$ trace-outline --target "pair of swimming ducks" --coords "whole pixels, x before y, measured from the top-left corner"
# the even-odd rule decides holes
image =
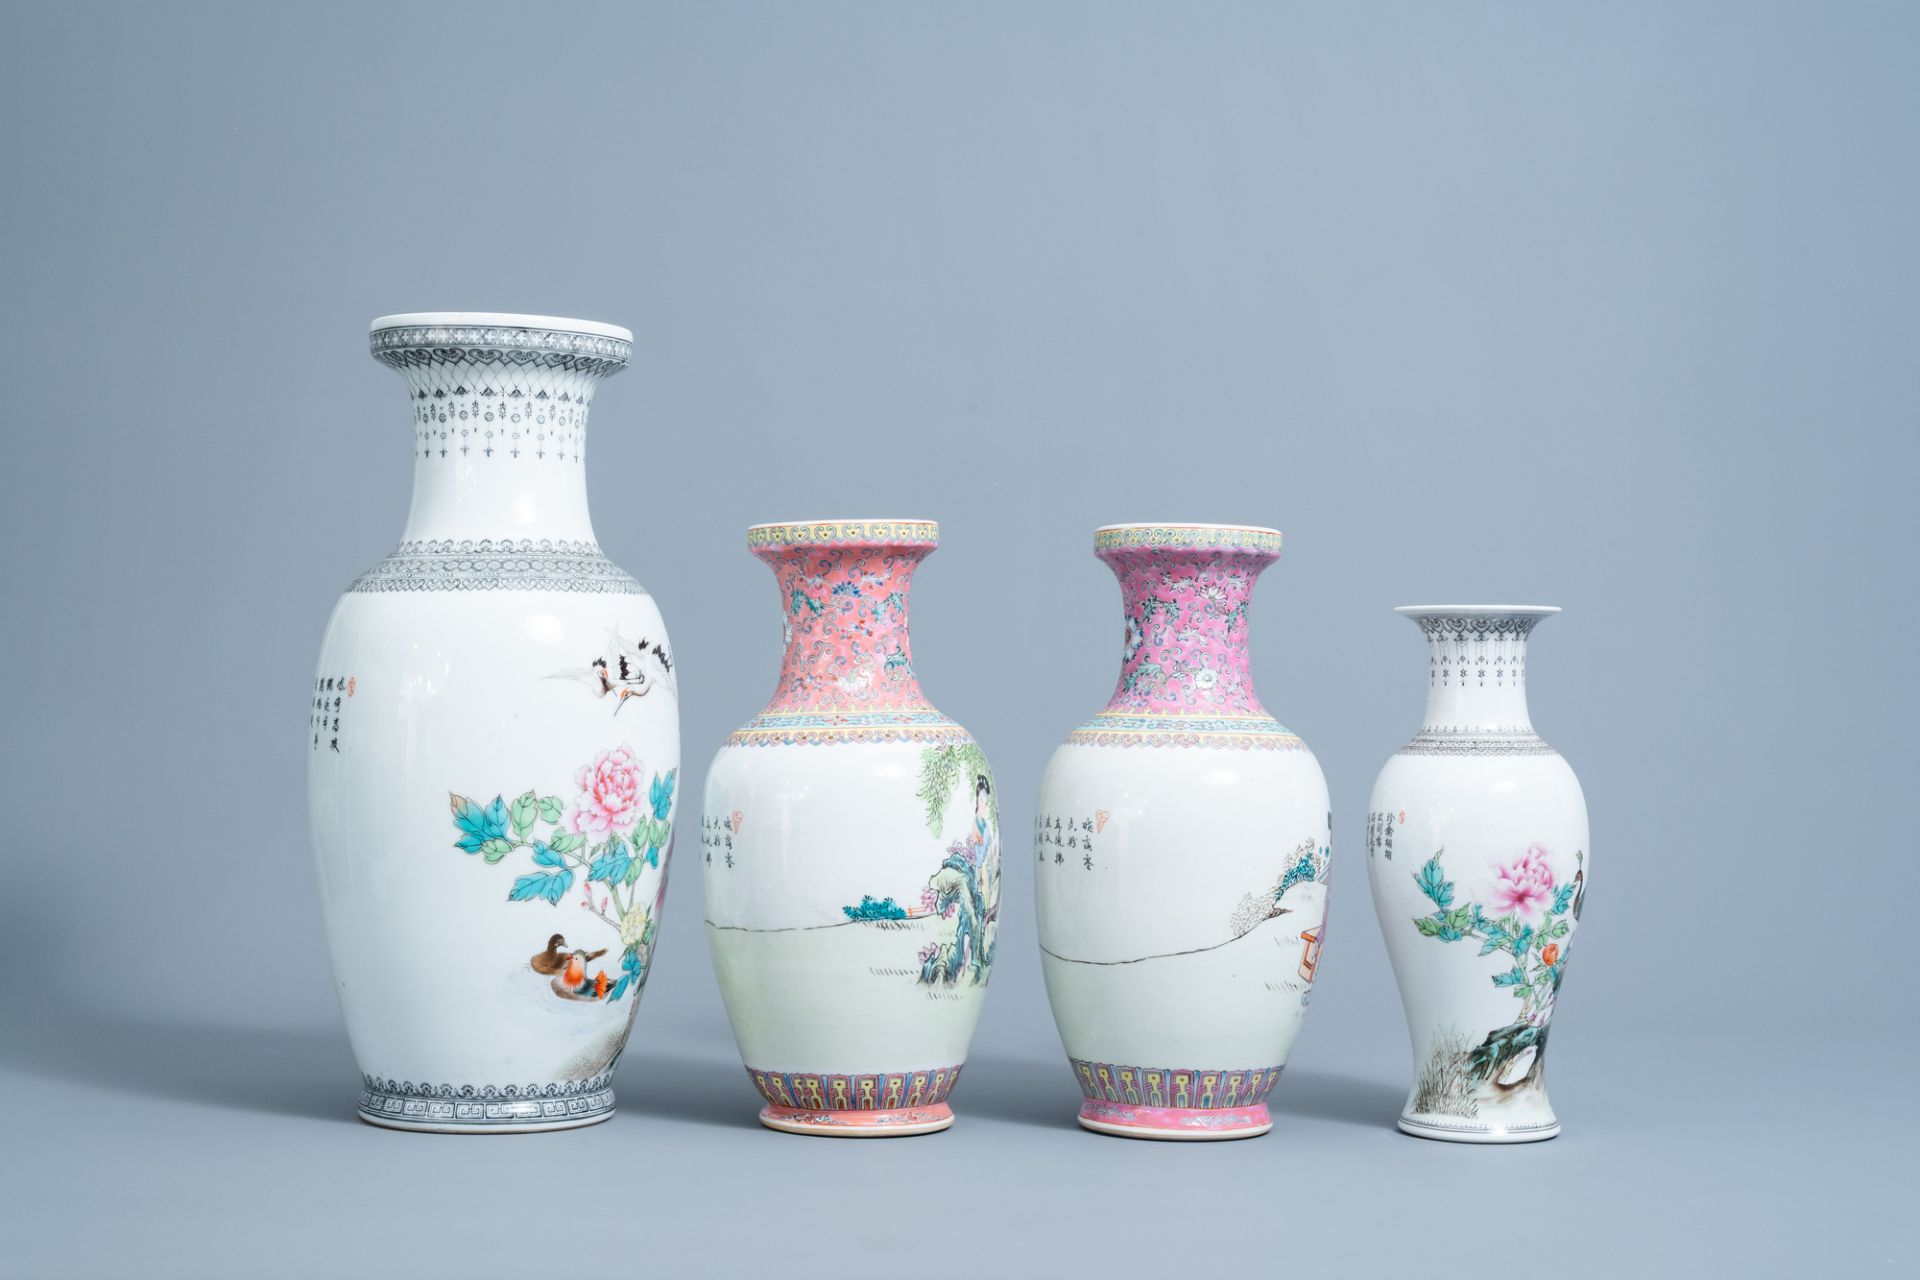
[[[581,949],[569,949],[564,935],[557,933],[551,936],[545,950],[531,957],[530,966],[537,974],[553,977],[552,987],[556,994],[568,999],[595,1000],[602,998],[609,983],[603,970],[590,987],[588,983],[586,964],[607,954],[605,948],[591,952]]]

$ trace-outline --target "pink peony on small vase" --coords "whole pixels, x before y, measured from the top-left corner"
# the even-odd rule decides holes
[[[1422,730],[1387,762],[1375,785],[1368,820],[1369,869],[1375,903],[1407,1013],[1414,1055],[1414,1080],[1398,1127],[1412,1135],[1460,1142],[1509,1143],[1545,1140],[1560,1132],[1543,1077],[1548,1037],[1585,896],[1589,857],[1587,812],[1581,788],[1567,762],[1532,729],[1525,690],[1527,641],[1535,625],[1558,609],[1532,606],[1436,606],[1399,609],[1421,627],[1428,641],[1429,696]]]
[[[996,946],[1000,886],[999,797],[987,759],[965,730],[933,707],[920,688],[908,635],[908,599],[913,572],[938,543],[937,525],[919,520],[848,520],[755,526],[748,546],[776,575],[785,647],[773,700],[724,744],[708,772],[701,835],[708,933],[720,986],[749,1077],[766,1103],[759,1117],[769,1127],[794,1133],[847,1137],[902,1136],[940,1131],[954,1122],[949,1100],[981,1008]]]

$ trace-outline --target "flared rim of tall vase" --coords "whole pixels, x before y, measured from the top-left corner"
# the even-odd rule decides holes
[[[634,336],[628,328],[610,323],[574,318],[533,314],[466,311],[432,311],[413,313],[396,313],[378,317],[370,323],[370,334],[396,329],[463,330],[507,329],[562,334],[577,334],[616,340],[630,344]]]

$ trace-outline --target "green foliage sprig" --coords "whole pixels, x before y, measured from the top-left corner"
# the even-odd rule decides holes
[[[919,797],[926,806],[928,829],[936,835],[941,831],[947,806],[957,786],[963,786],[971,799],[975,777],[986,776],[991,789],[989,793],[990,814],[997,829],[1000,815],[998,787],[993,784],[992,773],[984,753],[976,743],[968,742],[927,748],[922,755]]]

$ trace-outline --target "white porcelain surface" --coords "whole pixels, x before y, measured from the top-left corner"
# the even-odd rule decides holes
[[[626,364],[627,345],[613,326],[493,314],[467,332],[436,315],[377,321],[374,353],[405,375],[413,420],[414,502],[401,546],[341,597],[323,639],[309,732],[311,829],[335,977],[361,1072],[361,1117],[391,1127],[477,1132],[522,1131],[593,1123],[611,1114],[610,1076],[631,1027],[652,954],[666,871],[679,752],[677,695],[667,634],[652,598],[600,553],[588,517],[583,467],[586,411],[599,380]]]
[[[1552,607],[1494,605],[1403,607],[1428,637],[1429,700],[1422,731],[1385,764],[1374,787],[1368,820],[1368,862],[1375,904],[1407,1012],[1416,1075],[1399,1126],[1413,1135],[1463,1142],[1525,1142],[1550,1138],[1560,1130],[1543,1080],[1547,1036],[1584,899],[1590,850],[1585,800],[1571,768],[1532,728],[1525,691],[1527,636]]]

